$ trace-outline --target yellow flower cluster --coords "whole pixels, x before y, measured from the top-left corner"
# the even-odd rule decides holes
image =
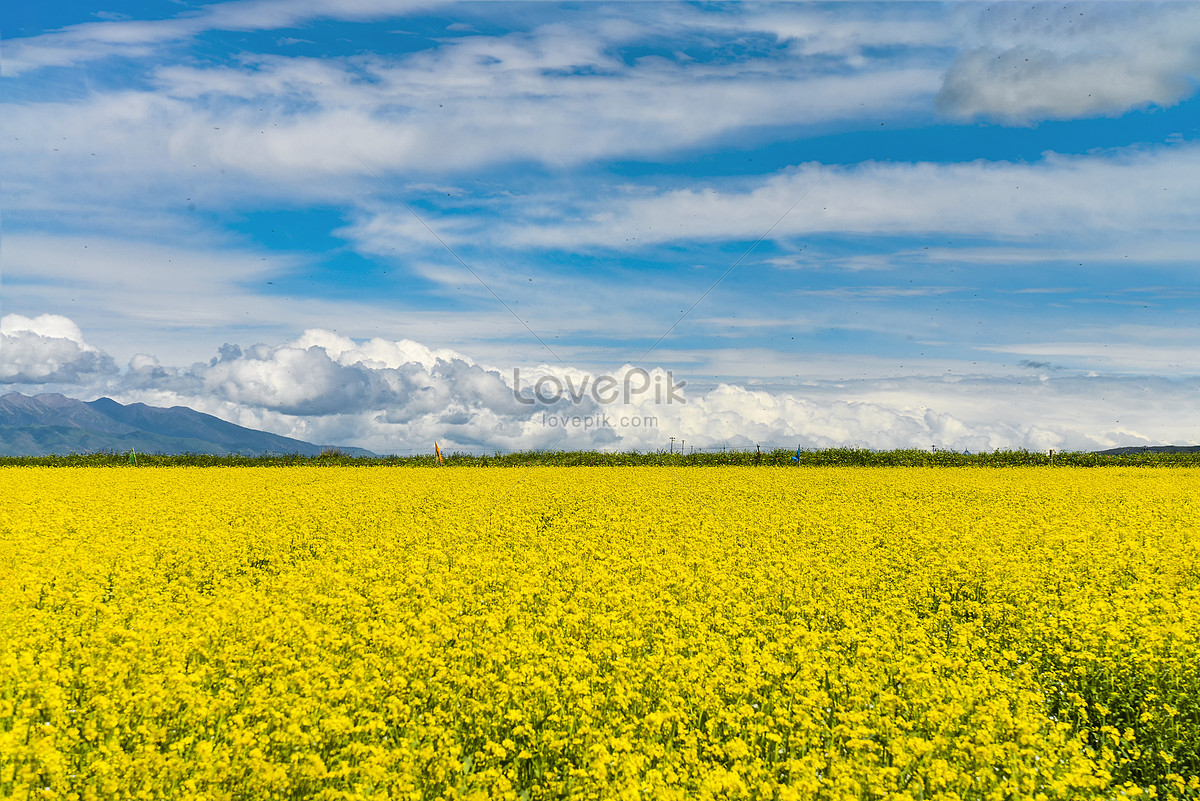
[[[327,468],[3,468],[0,479],[0,795],[22,798],[827,799],[1200,798],[1200,536],[1196,470],[729,468]]]

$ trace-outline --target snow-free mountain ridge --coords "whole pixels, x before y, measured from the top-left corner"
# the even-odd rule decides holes
[[[0,456],[40,456],[109,451],[122,452],[133,450],[145,453],[182,454],[186,453],[254,456],[272,454],[317,455],[330,447],[244,427],[183,406],[164,408],[138,403],[124,405],[106,397],[87,402],[52,393],[29,396],[14,392],[0,396]],[[371,452],[359,448],[336,446],[343,453],[356,456],[374,456]]]

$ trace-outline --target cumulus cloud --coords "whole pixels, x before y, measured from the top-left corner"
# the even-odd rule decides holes
[[[68,318],[56,315],[42,315],[32,318],[11,314],[0,318],[0,383],[23,384],[77,383],[85,379],[116,372],[116,367],[112,358],[86,342],[78,326]]]
[[[424,415],[462,416],[485,410],[511,414],[520,406],[498,373],[486,370],[467,357],[449,349],[432,349],[410,340],[372,339],[358,342],[324,329],[310,329],[296,339],[277,345],[257,344],[246,348],[226,342],[211,359],[180,370],[165,369],[155,356],[137,353],[115,385],[120,389],[173,394],[179,398],[204,398],[208,402],[296,417],[344,416],[370,412],[394,422],[405,422]]]
[[[952,116],[965,119],[982,118],[1023,125],[1046,119],[1070,119],[1101,115],[1115,116],[1137,107],[1173,105],[1195,92],[1200,71],[1200,9],[1193,4],[1107,3],[1098,4],[1072,3],[1055,9],[1041,5],[1019,8],[1012,4],[998,4],[979,13],[976,46],[961,53],[948,70],[937,98],[938,109]]]
[[[415,343],[367,342],[339,351],[343,337],[315,329],[289,344],[223,350],[225,355],[150,387],[125,386],[128,399],[187,404],[241,423],[312,441],[349,443],[385,453],[423,450],[436,439],[450,449],[477,451],[590,448],[654,450],[669,447],[670,438],[694,448],[812,447],[931,448],[977,451],[1000,448],[1081,449],[1186,439],[1184,428],[1163,429],[1163,422],[1193,404],[1198,387],[1188,383],[1156,385],[1153,399],[1118,381],[1098,382],[1075,378],[1057,383],[1016,378],[948,382],[936,380],[821,382],[802,388],[764,390],[725,384],[694,392],[662,368],[644,370],[625,364],[603,375],[546,364],[508,372],[484,367],[461,358],[434,358],[428,363],[365,363],[362,351],[393,346],[398,353],[415,349]],[[297,365],[314,380],[296,381]]]
[[[221,345],[210,360],[182,368],[165,367],[154,354],[138,353],[117,373],[110,359],[85,342],[71,319],[50,315],[32,319],[11,315],[4,319],[4,359],[6,383],[36,387],[49,382],[77,382],[61,391],[160,406],[184,405],[242,425],[315,442],[361,446],[382,453],[424,452],[435,439],[447,449],[480,452],[544,449],[658,450],[685,443],[690,448],[808,447],[931,448],[977,451],[999,448],[1080,449],[1194,440],[1195,432],[1184,423],[1200,396],[1200,380],[1093,376],[1055,371],[1030,378],[1029,370],[1044,367],[1031,361],[1013,375],[810,381],[759,388],[723,383],[697,388],[660,367],[644,369],[626,363],[603,373],[558,365],[485,366],[454,350],[429,348],[412,340],[356,340],[325,329],[311,329],[283,344]],[[42,345],[41,361],[28,358],[31,342]]]

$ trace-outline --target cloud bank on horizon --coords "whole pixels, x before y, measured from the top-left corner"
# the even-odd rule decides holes
[[[672,437],[698,447],[826,446],[1059,449],[1198,442],[1200,190],[1200,5],[1168,3],[683,4],[231,0],[212,4],[117,2],[100,12],[76,3],[0,10],[4,245],[1,254],[0,388],[191,407],[274,433],[396,452],[427,449],[433,439],[476,451],[553,447],[666,448]],[[687,384],[670,404],[648,392],[594,392],[606,381],[619,388],[654,381]]]
[[[1026,361],[1021,373],[1003,379],[982,376],[935,380],[923,377],[806,382],[798,391],[757,381],[745,386],[722,382],[696,392],[669,371],[623,365],[603,374],[550,364],[505,369],[480,364],[455,350],[429,348],[410,340],[353,340],[328,330],[310,329],[291,342],[246,348],[226,342],[208,361],[170,369],[151,354],[135,354],[124,369],[84,339],[78,327],[67,318],[49,315],[31,319],[9,314],[0,327],[0,344],[7,356],[0,367],[0,386],[118,398],[161,406],[186,405],[245,426],[303,439],[353,444],[383,453],[425,451],[436,438],[452,449],[480,452],[538,449],[657,449],[663,445],[698,448],[808,447],[935,448],[975,452],[994,449],[1087,450],[1185,437],[1200,381],[1090,375],[1055,376],[1051,363]],[[1108,419],[1113,408],[1127,409],[1123,419]],[[936,395],[939,409],[925,404]]]

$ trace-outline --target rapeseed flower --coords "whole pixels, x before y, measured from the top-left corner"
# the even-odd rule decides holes
[[[531,468],[527,470],[313,468],[5,469],[0,472],[0,796],[79,798],[836,798],[925,799],[1200,797],[1200,536],[1194,514],[1195,469],[807,469]]]

